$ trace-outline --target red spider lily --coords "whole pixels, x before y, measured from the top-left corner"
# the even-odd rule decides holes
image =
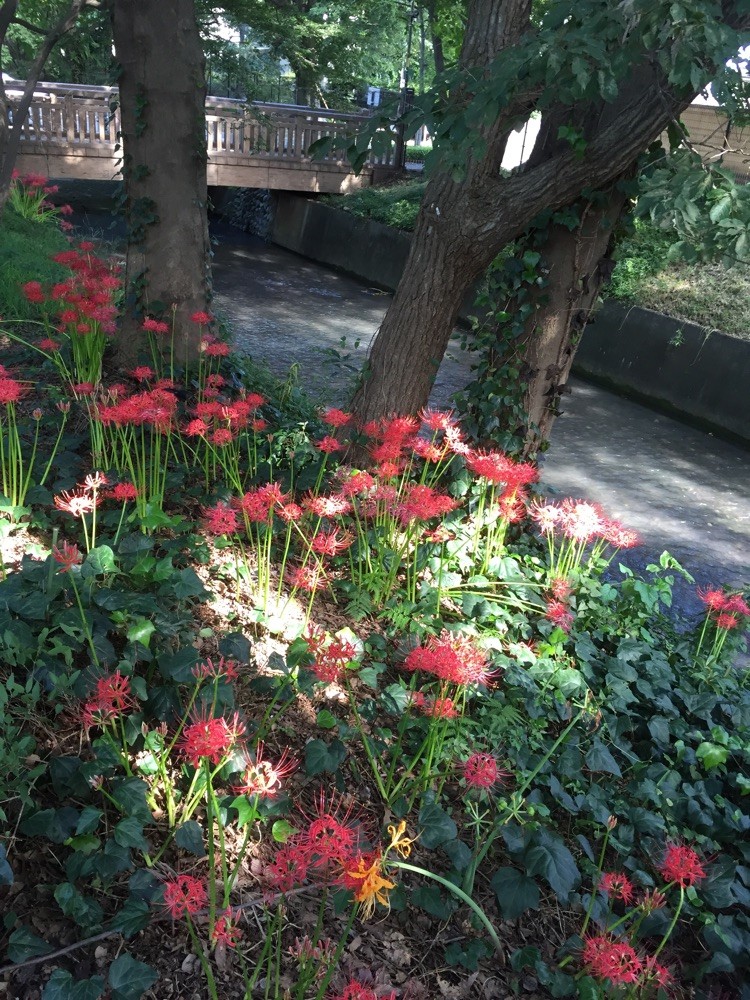
[[[341,484],[340,492],[343,496],[350,497],[368,493],[375,485],[375,480],[369,472],[353,471],[346,476]]]
[[[341,427],[346,425],[352,421],[352,414],[348,413],[336,408],[328,408],[324,413],[322,417],[323,422],[333,427]]]
[[[640,544],[640,538],[636,532],[625,527],[617,521],[611,520],[605,523],[603,536],[610,545],[617,549],[628,549],[636,546]]]
[[[278,514],[281,519],[286,522],[295,522],[301,518],[304,514],[303,508],[298,504],[294,502],[289,502],[281,505],[278,510]]]
[[[576,501],[567,499],[562,502],[561,507],[560,525],[565,536],[577,542],[587,542],[597,536],[605,537],[607,521],[600,507],[596,504],[584,501]]]
[[[643,971],[643,964],[632,946],[625,942],[613,940],[605,935],[589,936],[584,939],[582,962],[594,977],[608,980],[615,985],[637,983]]]
[[[204,311],[197,311],[192,314],[190,318],[192,322],[201,325],[207,325],[213,322],[213,317],[208,313]]]
[[[310,668],[319,680],[325,683],[334,683],[340,681],[348,665],[356,659],[357,653],[355,646],[348,641],[332,637],[326,633],[318,631],[312,631],[304,638],[314,658],[313,664]]]
[[[94,392],[94,385],[90,382],[82,382],[75,384],[71,387],[72,391],[76,397],[86,397],[91,396]]]
[[[402,501],[396,508],[396,516],[401,523],[406,525],[415,520],[424,521],[444,516],[458,507],[458,502],[446,494],[441,494],[429,486],[416,484],[408,488]]]
[[[111,498],[119,502],[126,502],[135,500],[138,495],[138,491],[134,484],[127,482],[122,482],[115,485],[110,492]]]
[[[333,436],[327,435],[322,439],[315,443],[315,447],[322,452],[330,454],[339,451],[344,450],[346,446]]]
[[[103,726],[128,711],[136,707],[137,703],[131,691],[129,678],[123,675],[118,670],[112,674],[102,677],[97,680],[93,694],[84,704],[81,717],[82,725],[87,729],[93,726]]]
[[[203,881],[195,877],[187,875],[179,875],[166,881],[164,893],[164,903],[173,919],[178,919],[184,916],[194,916],[207,906],[208,898],[207,889]]]
[[[549,588],[553,597],[560,601],[566,601],[570,596],[572,592],[572,586],[568,579],[563,577],[555,577],[550,583]]]
[[[464,777],[467,787],[482,791],[491,789],[509,777],[509,773],[504,771],[500,768],[496,759],[493,755],[483,752],[475,752],[459,765]]]
[[[317,496],[309,495],[303,499],[304,508],[309,511],[320,517],[332,518],[348,514],[352,511],[352,503],[347,497],[333,494],[329,496]]]
[[[741,623],[739,617],[726,611],[722,611],[715,619],[717,628],[728,631],[739,627]]]
[[[531,505],[529,511],[532,518],[537,524],[540,531],[544,534],[552,534],[560,524],[561,518],[561,512],[560,508],[553,504],[544,504],[536,503]]]
[[[350,805],[345,806],[342,798],[334,795],[327,800],[322,790],[315,802],[313,815],[304,817],[307,823],[306,827],[299,835],[298,840],[308,851],[311,868],[325,868],[332,864],[342,866],[355,855],[364,832]]]
[[[21,286],[24,296],[30,303],[39,304],[46,302],[46,296],[39,281],[29,281]]]
[[[653,956],[648,956],[645,960],[643,964],[642,982],[652,987],[656,987],[663,988],[667,987],[672,983],[674,978],[669,970],[664,966],[658,963],[657,959]]]
[[[308,565],[303,566],[289,567],[285,575],[285,580],[290,587],[295,590],[303,590],[308,592],[312,592],[319,588],[325,588],[327,585],[326,577],[319,567],[312,567]]]
[[[56,508],[60,510],[68,513],[75,517],[81,517],[85,514],[91,513],[100,504],[100,498],[89,495],[86,491],[78,492],[63,491],[60,495],[54,496],[54,503]]]
[[[665,858],[657,868],[666,882],[678,884],[685,889],[706,877],[706,872],[697,853],[691,848],[685,845],[669,844],[666,849]]]
[[[741,594],[735,593],[727,597],[723,610],[730,613],[741,615],[746,617],[750,616],[750,606]]]
[[[195,666],[192,671],[193,676],[200,680],[221,678],[230,683],[239,677],[238,665],[235,660],[226,659],[222,656],[215,663],[210,657]]]
[[[727,599],[725,592],[717,588],[699,588],[697,590],[697,595],[710,612],[720,612],[724,609]]]
[[[14,404],[20,401],[26,393],[26,388],[19,382],[13,378],[5,377],[0,377],[0,405],[5,405]]]
[[[370,448],[370,453],[374,461],[380,465],[384,463],[397,462],[402,456],[403,441],[399,439],[392,441],[385,441],[377,445]]]
[[[142,324],[144,330],[160,335],[164,335],[170,333],[170,327],[168,323],[147,317]]]
[[[340,533],[338,529],[334,529],[327,531],[320,531],[312,538],[311,547],[313,551],[320,555],[325,555],[333,557],[345,551],[350,547],[354,540],[354,536],[349,532],[345,531]]]
[[[656,889],[649,889],[644,892],[643,896],[638,905],[641,910],[647,914],[662,908],[666,905],[666,896],[660,891]]]
[[[143,365],[135,368],[130,374],[136,381],[141,382],[147,381],[153,379],[156,373],[149,366]]]
[[[254,761],[248,760],[244,770],[241,784],[232,787],[237,794],[242,794],[264,798],[273,798],[281,790],[281,782],[298,767],[298,762],[291,757],[285,748],[276,764],[264,759],[265,746],[259,742],[256,748]]]
[[[449,427],[456,427],[456,422],[453,410],[445,411],[435,410],[428,408],[424,408],[420,415],[421,422],[429,429],[435,432],[440,431],[444,431]]]
[[[255,419],[250,422],[250,428],[256,433],[261,433],[269,427],[268,422],[263,419]]]
[[[231,444],[234,438],[232,431],[228,428],[217,428],[210,437],[211,443],[217,447],[225,447]]]
[[[496,672],[488,666],[488,655],[482,650],[467,636],[445,630],[438,636],[431,636],[425,646],[419,647],[408,654],[404,663],[405,670],[413,671],[418,670],[433,674],[439,678],[459,685],[478,684],[487,684]]]
[[[250,392],[246,394],[243,400],[250,410],[253,411],[266,404],[266,398],[259,394]]]
[[[59,350],[60,344],[56,341],[50,338],[45,338],[38,342],[39,349],[45,352],[53,353]]]
[[[210,428],[202,418],[194,418],[188,422],[183,431],[186,436],[206,436]]]
[[[52,551],[53,558],[60,566],[59,573],[68,572],[72,570],[73,566],[78,565],[82,560],[82,555],[77,546],[64,541],[61,547],[53,546]]]
[[[276,852],[273,862],[265,868],[264,875],[269,887],[281,893],[288,892],[305,882],[308,876],[310,861],[310,853],[307,846],[294,840],[280,847]]]
[[[449,452],[445,445],[437,445],[422,438],[416,438],[413,442],[412,446],[414,453],[425,461],[436,464],[443,460]]]
[[[205,758],[215,767],[228,757],[244,736],[245,729],[236,712],[231,719],[221,716],[215,717],[209,716],[205,707],[202,711],[193,713],[192,720],[183,730],[178,743],[178,748],[192,766],[198,768]]]
[[[207,342],[203,340],[202,345],[202,350],[207,356],[214,357],[227,357],[231,352],[231,348],[227,343],[220,341]]]
[[[548,600],[546,606],[545,617],[555,625],[564,631],[569,633],[574,621],[574,615],[568,606],[561,600],[553,598]]]
[[[238,501],[233,501],[250,522],[267,522],[275,505],[284,503],[286,499],[279,485],[274,483],[248,490]]]
[[[446,697],[431,698],[426,696],[421,692],[413,692],[411,699],[411,703],[426,716],[436,718],[457,718],[460,713],[453,699]]]
[[[396,1000],[396,994],[393,990],[388,994],[378,996],[375,991],[356,979],[351,979],[341,993],[329,996],[329,1000]]]
[[[395,416],[383,421],[381,425],[381,434],[384,441],[392,441],[401,440],[416,435],[419,430],[420,425],[420,421],[417,417],[411,416]]]
[[[86,476],[83,484],[79,484],[79,488],[89,491],[96,491],[109,485],[109,481],[104,473],[97,471]]]
[[[214,945],[235,948],[242,936],[242,932],[238,925],[242,912],[240,909],[234,910],[228,908],[217,918],[211,933],[211,939]]]
[[[621,899],[625,904],[630,904],[634,896],[634,888],[628,877],[621,873],[611,872],[602,873],[598,887],[605,895],[614,900]]]

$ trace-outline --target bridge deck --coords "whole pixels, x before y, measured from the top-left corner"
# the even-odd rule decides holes
[[[366,121],[366,116],[328,110],[258,103],[248,104],[224,98],[209,98],[206,103],[207,175],[208,185],[265,188],[315,192],[341,193],[372,184],[379,174],[388,174],[395,170],[394,147],[385,157],[372,156],[358,177],[336,152],[314,160],[306,153],[313,142],[322,137],[344,135]],[[119,115],[117,88],[39,84],[23,127],[17,166],[21,173],[40,173],[52,178],[111,179],[120,178]],[[6,85],[10,101],[18,92]]]

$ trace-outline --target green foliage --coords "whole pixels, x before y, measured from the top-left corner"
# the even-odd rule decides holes
[[[335,207],[340,208],[359,217],[369,219],[404,230],[411,231],[414,227],[425,188],[425,183],[417,180],[379,188],[364,188],[343,197],[337,196],[328,196],[328,203]]]
[[[68,276],[63,268],[51,260],[52,255],[68,249],[68,244],[54,220],[40,224],[34,220],[23,219],[14,212],[11,206],[7,206],[0,226],[0,270],[4,276],[0,286],[0,316],[8,320],[28,320],[36,317],[37,308],[28,302],[21,291],[22,285],[32,279],[48,285],[61,280]]]

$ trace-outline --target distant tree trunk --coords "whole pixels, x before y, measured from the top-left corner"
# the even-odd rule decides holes
[[[426,5],[431,38],[436,76],[442,75],[445,69],[445,63],[442,40],[437,31],[437,19],[436,4],[435,0],[429,0]]]
[[[57,42],[73,27],[81,11],[87,5],[87,0],[73,0],[58,20],[47,29],[38,28],[39,46],[28,73],[22,96],[13,109],[13,124],[9,125],[9,105],[6,90],[0,74],[0,220],[9,196],[13,172],[21,140],[21,129],[29,110],[35,89],[48,58]],[[0,56],[4,45],[7,32],[17,15],[18,0],[5,0],[0,7]],[[2,69],[2,62],[0,57],[0,72]]]
[[[207,311],[210,294],[210,250],[207,220],[204,54],[196,20],[193,0],[112,0],[114,48],[121,70],[119,81],[125,190],[125,210],[128,227],[126,270],[126,297],[118,343],[118,357],[124,366],[136,361],[142,341],[142,321],[147,314],[175,323],[177,357],[187,365],[199,352],[199,327],[189,319],[197,311]]]

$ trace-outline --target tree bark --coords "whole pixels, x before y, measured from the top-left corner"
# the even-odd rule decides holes
[[[33,99],[34,91],[48,58],[57,42],[73,27],[82,9],[86,6],[87,0],[71,0],[70,5],[55,23],[44,33],[28,74],[22,95],[13,110],[13,124],[9,126],[7,93],[0,73],[0,220],[9,196],[13,172],[20,144],[22,127]],[[0,9],[0,53],[3,46],[8,29],[15,19],[18,5],[17,0],[5,0]],[[0,59],[0,71],[3,66]]]
[[[122,70],[119,80],[126,215],[128,234],[125,276],[126,296],[118,342],[118,358],[124,366],[136,361],[142,342],[142,321],[147,314],[174,323],[176,359],[186,365],[197,357],[200,347],[200,327],[189,318],[197,311],[206,312],[210,297],[210,251],[207,216],[204,55],[196,20],[193,0],[114,0],[112,7],[113,32],[116,56]]]
[[[633,168],[638,157],[689,104],[695,92],[676,92],[664,78],[654,58],[635,66],[614,100],[567,110],[569,122],[585,121],[586,150],[583,157],[566,142],[557,141],[557,128],[543,128],[541,144],[546,153],[505,178],[498,170],[510,123],[520,107],[508,109],[483,133],[487,150],[479,159],[470,154],[463,181],[458,182],[440,173],[428,182],[403,276],[370,352],[364,375],[351,403],[358,418],[364,422],[394,413],[414,413],[426,404],[435,373],[446,348],[464,296],[504,246],[524,233],[541,211],[555,211],[578,200],[584,189],[602,189]],[[488,66],[492,58],[522,35],[525,13],[514,5],[473,0],[460,64],[465,68]],[[552,125],[562,109],[553,108],[547,117]]]

